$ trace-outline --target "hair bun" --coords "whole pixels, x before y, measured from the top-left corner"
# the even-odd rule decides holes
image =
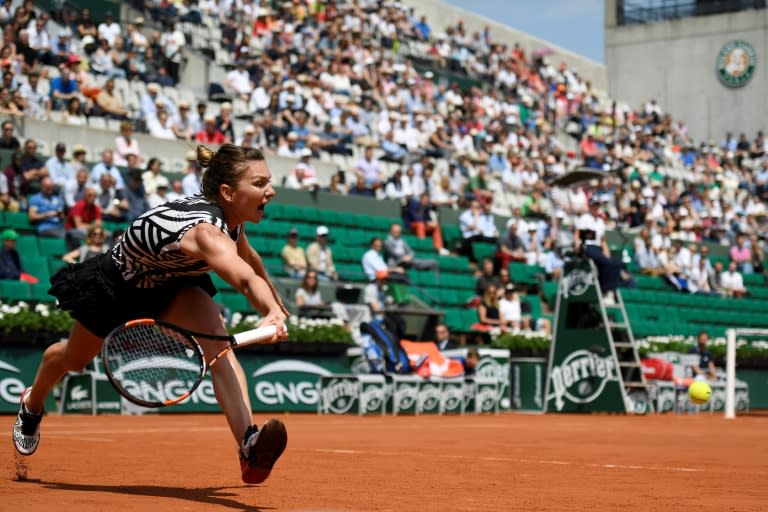
[[[198,163],[204,168],[208,168],[216,154],[216,153],[209,148],[203,145],[198,145],[196,149]]]

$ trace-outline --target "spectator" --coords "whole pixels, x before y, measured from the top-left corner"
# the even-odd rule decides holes
[[[498,233],[493,216],[490,212],[489,204],[484,206],[478,201],[474,200],[470,205],[470,207],[459,216],[459,225],[462,235],[462,242],[461,253],[469,258],[472,262],[476,263],[473,247],[473,243],[496,243],[498,239]]]
[[[500,278],[495,272],[494,263],[492,259],[486,258],[482,260],[480,274],[476,280],[475,288],[475,292],[478,297],[482,297],[490,284],[494,285],[498,288],[500,284]]]
[[[160,174],[155,182],[155,189],[148,197],[148,204],[150,209],[153,209],[170,201],[169,190],[170,184],[168,178]]]
[[[689,350],[689,354],[696,354],[700,356],[698,365],[694,365],[689,367],[692,373],[696,377],[701,377],[712,380],[717,380],[717,374],[712,355],[708,348],[709,336],[707,332],[703,330],[697,334],[697,344]]]
[[[163,109],[158,111],[157,118],[148,122],[148,128],[151,136],[159,139],[172,140],[176,140],[176,134],[173,129],[172,123],[167,112]]]
[[[121,167],[126,167],[128,164],[128,155],[133,154],[139,158],[139,165],[141,165],[142,158],[138,140],[133,137],[133,126],[130,120],[125,120],[120,123],[120,135],[116,137],[114,143],[115,147],[114,158],[114,164]]]
[[[79,87],[73,72],[65,68],[60,75],[51,80],[50,85],[50,96],[53,110],[64,110],[72,99],[79,98],[80,92]],[[80,62],[78,58],[73,56],[69,61],[76,62]]]
[[[308,246],[306,252],[308,265],[308,269],[316,271],[319,279],[322,281],[334,281],[338,280],[338,275],[333,260],[332,251],[327,242],[329,232],[327,226],[321,225],[316,230],[316,240]]]
[[[486,288],[477,307],[479,325],[477,327],[481,330],[489,330],[495,327],[501,328],[503,333],[506,329],[501,323],[499,308],[499,301],[497,292],[497,288],[495,284],[490,283]]]
[[[14,212],[18,212],[20,206],[16,198],[11,196],[8,178],[4,172],[0,174],[0,212],[7,211]]]
[[[503,291],[503,295],[498,304],[500,323],[503,330],[509,330],[518,331],[522,329],[530,330],[530,317],[523,317],[521,304],[519,296],[515,289],[514,285],[510,283],[506,285]]]
[[[28,74],[28,82],[20,87],[21,96],[25,99],[26,103],[24,114],[31,119],[43,120],[48,118],[51,108],[51,103],[49,98],[42,90],[39,84],[40,72],[33,71]],[[0,137],[0,147],[3,141]],[[12,150],[17,148],[8,148]]]
[[[158,104],[164,106],[173,117],[177,114],[175,104],[166,96],[160,93],[160,85],[156,83],[151,83],[147,85],[147,91],[142,97],[140,101],[140,114],[143,119],[146,120],[156,117]]]
[[[83,244],[62,256],[62,260],[68,263],[81,263],[108,251],[110,246],[107,242],[106,232],[101,225],[95,225],[88,228]]]
[[[129,179],[127,184],[123,191],[124,197],[128,204],[128,208],[126,212],[126,221],[131,222],[140,215],[150,209],[148,204],[147,195],[142,182],[142,171],[139,169],[130,169],[128,172]]]
[[[251,94],[254,89],[253,83],[251,80],[250,75],[246,68],[246,59],[240,58],[235,61],[235,68],[228,72],[224,81],[224,85],[234,90],[243,101],[249,101]]]
[[[225,136],[225,141],[230,143],[235,140],[232,116],[232,103],[226,102],[221,105],[219,114],[216,118],[216,129]]]
[[[102,153],[102,160],[92,168],[90,177],[91,183],[95,185],[99,184],[102,174],[106,174],[110,176],[114,188],[118,190],[123,190],[125,186],[123,178],[118,168],[115,166],[113,158],[113,151],[110,149],[105,149]]]
[[[96,187],[97,193],[97,203],[102,210],[102,217],[105,221],[116,222],[121,222],[125,221],[129,205],[123,194],[123,190],[117,190],[111,177],[107,172],[100,175],[98,187]]]
[[[383,173],[378,163],[373,157],[373,148],[369,146],[365,148],[364,157],[353,165],[353,170],[358,177],[362,177],[366,188],[374,190],[383,187]]]
[[[114,45],[116,38],[121,35],[121,26],[115,22],[112,11],[107,11],[103,22],[98,25],[97,30],[99,39],[105,39],[108,43],[110,47]]]
[[[3,171],[10,199],[16,201],[19,205],[19,209],[25,210],[27,202],[24,192],[27,188],[23,172],[21,168],[22,154],[16,150],[11,156],[9,164]]]
[[[438,267],[438,262],[433,259],[427,259],[415,258],[415,253],[408,243],[401,236],[402,232],[402,228],[400,224],[392,224],[390,228],[388,236],[384,243],[384,251],[387,257],[387,265],[392,268],[399,267],[406,269],[412,268],[416,270],[429,270],[436,271]]]
[[[201,192],[202,182],[202,169],[196,160],[190,163],[190,171],[182,179],[182,191],[185,196],[190,196],[198,194]]]
[[[69,160],[65,158],[66,150],[66,145],[60,142],[55,145],[55,155],[50,157],[45,164],[45,167],[54,184],[56,190],[62,190],[66,187],[67,183],[75,177],[75,171]]]
[[[171,120],[171,127],[177,139],[184,140],[190,143],[196,131],[194,130],[195,122],[195,118],[190,113],[190,104],[185,100],[180,100],[178,106],[179,114]]]
[[[480,362],[480,355],[478,349],[474,347],[472,347],[467,350],[466,356],[462,358],[456,358],[461,362],[464,369],[464,376],[472,376],[476,374],[476,369]]]
[[[282,249],[280,254],[285,272],[293,279],[301,279],[307,271],[307,260],[304,248],[298,245],[299,234],[297,228],[293,228],[289,231],[286,245]],[[317,278],[316,273],[313,273],[316,280]]]
[[[370,281],[375,281],[377,272],[384,270],[388,272],[388,279],[404,282],[408,281],[404,268],[400,266],[394,266],[390,267],[381,255],[383,243],[380,237],[373,237],[371,240],[369,250],[364,253],[361,260],[361,264],[364,272]]]
[[[373,318],[377,320],[384,321],[386,314],[386,307],[392,303],[392,298],[387,295],[388,289],[387,283],[388,275],[386,268],[382,268],[374,273],[372,281],[364,288],[364,301],[369,307]]]
[[[744,285],[742,274],[738,271],[738,267],[736,261],[730,261],[727,272],[723,272],[721,276],[721,284],[727,296],[735,298],[742,298],[747,291]]]
[[[0,235],[0,239],[2,239],[2,246],[0,249],[0,279],[5,280],[19,280],[23,270],[21,258],[16,248],[16,242],[19,236],[15,229],[7,228]]]
[[[518,220],[512,216],[507,224],[507,230],[505,234],[499,238],[497,245],[497,249],[495,254],[496,264],[498,268],[508,268],[510,262],[526,262],[526,247],[522,240],[518,234]]]
[[[68,211],[65,223],[65,227],[67,231],[67,242],[70,250],[77,248],[85,237],[89,229],[94,226],[100,226],[102,222],[102,214],[100,206],[96,203],[97,192],[94,187],[90,186],[85,189],[83,198],[77,201],[72,208]]]
[[[752,274],[754,271],[752,264],[752,255],[749,247],[746,246],[745,241],[745,237],[743,233],[739,233],[736,238],[735,245],[731,247],[729,253],[731,260],[736,263],[736,266],[739,271],[744,274]]]
[[[435,343],[440,351],[448,350],[457,348],[458,346],[451,333],[448,327],[443,323],[439,323],[435,329]]]
[[[120,98],[115,93],[115,86],[114,79],[111,78],[106,81],[104,86],[95,97],[94,101],[101,114],[109,119],[124,120],[127,113]]]
[[[199,143],[209,145],[218,145],[222,144],[227,140],[224,134],[216,128],[216,117],[212,115],[207,115],[204,120],[204,129],[196,133],[195,140]]]
[[[425,238],[428,234],[432,236],[433,246],[441,255],[447,255],[451,253],[444,248],[441,230],[435,210],[430,201],[430,196],[426,191],[417,198],[411,198],[408,203],[404,211],[404,222],[411,232],[421,239]]]
[[[29,201],[29,205],[28,216],[31,223],[36,225],[38,235],[46,237],[65,238],[65,232],[63,220],[64,216],[64,204],[60,195],[54,193],[54,185],[52,180],[47,176],[41,179],[40,186],[40,192],[32,196]]]
[[[153,194],[156,190],[158,180],[162,177],[165,178],[162,174],[162,162],[157,158],[152,157],[148,162],[146,170],[142,175],[142,180],[145,190],[149,195]]]
[[[295,293],[295,302],[298,307],[299,305],[300,310],[307,306],[324,306],[325,304],[318,288],[318,280],[317,273],[313,271],[308,271],[303,277],[302,283],[297,289]],[[300,314],[300,316],[306,316],[304,315]]]
[[[21,193],[27,195],[41,191],[41,180],[49,175],[44,163],[37,157],[37,144],[33,139],[28,139],[24,145],[24,151],[21,156],[20,166],[23,176],[21,183]]]
[[[19,140],[15,137],[14,132],[14,124],[10,121],[4,121],[0,127],[2,129],[2,133],[0,136],[0,149],[13,150],[17,150],[21,147]]]

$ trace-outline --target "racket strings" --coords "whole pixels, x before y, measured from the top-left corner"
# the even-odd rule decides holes
[[[176,399],[186,394],[201,376],[202,357],[193,341],[184,334],[169,327],[149,323],[131,325],[113,334],[109,341],[106,362],[110,368],[113,379],[129,394],[141,400],[149,402],[163,402]]]

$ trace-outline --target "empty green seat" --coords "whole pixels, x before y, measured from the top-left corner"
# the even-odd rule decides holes
[[[23,281],[11,280],[0,280],[0,299],[7,302],[26,301],[31,299],[31,292],[29,283]]]
[[[44,256],[56,256],[60,257],[68,252],[66,244],[64,240],[59,238],[40,237],[38,240],[39,253]]]

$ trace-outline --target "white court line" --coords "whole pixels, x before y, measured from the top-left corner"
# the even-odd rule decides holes
[[[541,460],[521,459],[498,457],[480,457],[457,455],[429,455],[433,458],[465,459],[474,461],[478,460],[490,462],[533,464],[562,465],[568,465],[599,468],[612,469],[651,470],[659,471],[694,472],[704,472],[703,469],[679,467],[630,465],[612,464],[583,463],[555,460]],[[400,455],[396,453],[378,452],[373,452],[358,450],[324,449],[315,449],[314,452],[343,454],[348,455],[358,455],[397,456]]]

